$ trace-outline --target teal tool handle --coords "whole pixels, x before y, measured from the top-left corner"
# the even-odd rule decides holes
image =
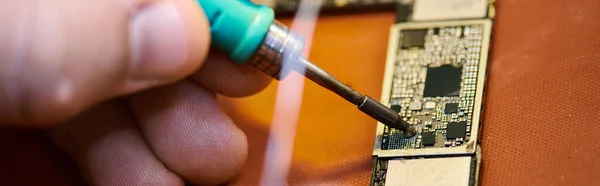
[[[274,13],[271,8],[261,5],[257,5],[247,0],[197,0],[198,4],[202,7],[210,23],[211,37],[212,45],[227,53],[231,60],[236,63],[241,64],[247,62],[260,47],[274,20]]]

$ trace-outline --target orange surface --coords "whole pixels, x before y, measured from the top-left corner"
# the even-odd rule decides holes
[[[497,2],[497,19],[495,23],[488,82],[482,139],[483,160],[481,178],[482,185],[587,185],[600,183],[600,80],[600,0],[571,1],[567,0],[502,0]],[[291,170],[288,179],[289,185],[367,185],[369,181],[371,153],[374,140],[375,122],[335,95],[308,81],[305,85],[304,98],[294,148]],[[388,37],[388,29],[394,18],[393,13],[377,13],[373,14],[323,17],[318,19],[310,60],[362,92],[379,99]],[[78,185],[82,180],[73,173],[74,168],[58,165],[69,161],[52,150],[39,135],[29,132],[0,131],[0,149],[15,149],[12,153],[0,153],[1,165],[12,169],[0,169],[1,179],[20,185]],[[242,99],[220,98],[224,108],[247,134],[250,145],[250,150],[248,162],[242,174],[232,185],[256,185],[260,177],[277,84],[274,83],[258,95]]]
[[[303,185],[326,184],[347,185],[351,184],[368,185],[370,174],[371,151],[373,146],[376,122],[356,109],[356,107],[334,94],[308,80],[306,80],[300,118],[297,131],[289,182],[293,185]],[[393,13],[380,13],[376,14],[337,16],[329,16],[319,18],[316,28],[309,60],[335,76],[342,81],[363,93],[379,99],[381,92],[389,29],[394,20]],[[221,98],[225,110],[233,117],[236,123],[246,132],[250,145],[250,151],[248,163],[244,172],[237,183],[251,185],[258,184],[262,168],[265,147],[275,101],[277,83],[273,83],[264,91],[252,97],[240,99]],[[281,19],[286,25],[292,22],[288,19]]]

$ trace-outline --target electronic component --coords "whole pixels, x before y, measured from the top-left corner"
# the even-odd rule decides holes
[[[476,185],[478,181],[481,156],[480,149],[477,149],[474,156],[443,157],[437,158],[431,157],[409,158],[397,158],[391,157],[373,158],[372,177],[371,186],[396,185],[422,185],[427,186],[432,185],[465,186],[471,186]]]
[[[388,161],[387,168],[387,173],[385,181],[387,185],[412,185],[431,186],[435,185],[454,186],[465,186],[469,185],[471,171],[472,157],[468,156],[463,157],[432,158],[416,159],[394,160]]]
[[[425,37],[427,33],[427,29],[421,29],[417,30],[405,30],[401,31],[400,37],[402,38],[401,47],[401,48],[405,49],[413,47],[423,48],[425,43]]]
[[[452,122],[448,124],[446,131],[446,138],[449,139],[464,138],[466,134],[466,122],[464,121],[460,121],[462,122]]]
[[[488,8],[488,0],[415,0],[413,4],[412,21],[426,21],[456,19],[466,19],[483,18],[487,16]]]
[[[425,109],[430,110],[435,109],[436,105],[436,103],[434,102],[426,102],[424,108]]]
[[[427,68],[427,73],[425,82],[424,97],[430,97],[453,96],[458,96],[461,88],[460,86],[463,68],[461,67],[454,67],[450,65],[444,65],[439,67],[431,67]]]
[[[433,128],[432,121],[428,120],[429,121],[424,121],[424,124],[426,128],[434,129]]]
[[[455,113],[457,112],[459,107],[458,103],[446,103],[444,110],[445,115],[446,114],[450,114]]]
[[[409,105],[409,109],[412,110],[421,110],[422,106],[422,103],[420,102],[411,102]]]
[[[435,133],[433,132],[422,132],[421,135],[422,136],[421,140],[421,144],[425,146],[433,146],[435,143]]]

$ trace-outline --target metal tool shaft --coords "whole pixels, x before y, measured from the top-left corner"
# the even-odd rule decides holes
[[[303,58],[300,58],[298,62],[299,62],[301,66],[305,67],[305,72],[304,76],[323,87],[337,94],[346,100],[356,105],[362,104],[363,100],[363,95],[344,84],[340,81],[322,69]]]
[[[408,136],[414,136],[417,132],[394,111],[377,101],[368,96],[363,95],[357,91],[346,85],[322,69],[302,57],[301,54],[304,44],[304,40],[297,34],[291,31],[281,23],[274,22],[271,26],[262,44],[250,61],[255,67],[276,79],[284,79],[286,75],[293,70],[303,75],[314,82],[338,95],[357,106],[359,110],[387,126],[401,130]]]
[[[303,58],[299,58],[299,63],[305,67],[305,77],[335,93],[355,105],[357,105],[359,110],[386,125],[390,127],[398,129],[404,132],[408,136],[412,136],[416,135],[416,131],[406,122],[401,118],[399,114],[379,102],[368,96],[362,94],[343,83],[322,69]]]

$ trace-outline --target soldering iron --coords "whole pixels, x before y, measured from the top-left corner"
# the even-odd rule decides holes
[[[408,136],[416,136],[416,131],[393,110],[370,97],[362,94],[344,84],[328,73],[301,56],[304,44],[303,38],[274,19],[274,11],[267,6],[255,4],[249,0],[197,0],[204,11],[209,21],[213,46],[225,52],[233,63],[242,64],[249,63],[265,73],[278,80],[284,79],[292,71],[296,71],[316,83],[337,94],[357,106],[359,110],[389,127],[401,130]]]

